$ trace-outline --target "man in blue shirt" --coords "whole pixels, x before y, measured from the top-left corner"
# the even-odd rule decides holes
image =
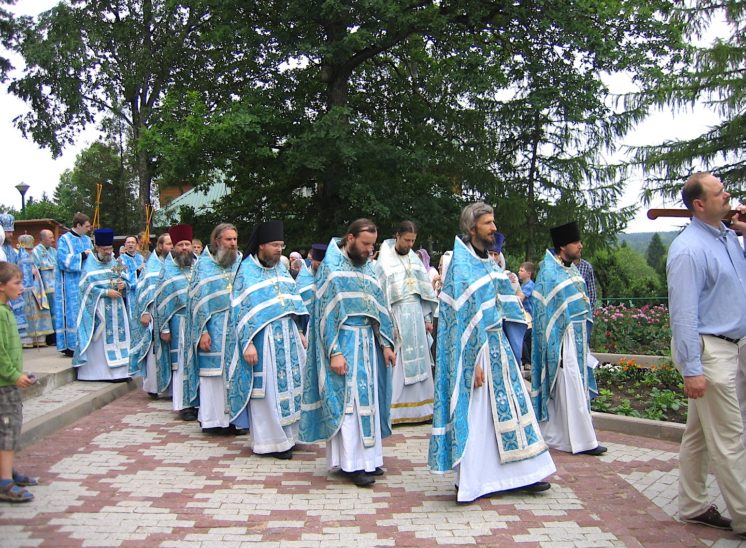
[[[708,173],[696,173],[687,180],[682,190],[683,201],[693,215],[692,221],[673,242],[669,250],[667,264],[673,357],[684,378],[684,393],[689,399],[688,419],[680,448],[679,513],[683,520],[721,529],[731,529],[746,539],[746,451],[741,440],[743,427],[735,387],[736,372],[739,366],[739,347],[746,342],[746,258],[733,230],[726,228],[721,220],[730,212],[730,196],[719,179]],[[724,518],[707,499],[706,478],[710,458],[722,494],[732,519]]]

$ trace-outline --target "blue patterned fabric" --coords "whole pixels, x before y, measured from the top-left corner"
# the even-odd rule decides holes
[[[251,254],[238,269],[233,286],[230,331],[235,336],[230,338],[230,365],[228,377],[228,398],[231,420],[235,420],[248,404],[250,398],[264,398],[266,390],[264,364],[267,356],[275,363],[277,386],[270,388],[277,392],[278,415],[283,426],[297,422],[300,416],[301,400],[301,376],[302,346],[294,320],[299,317],[307,316],[307,311],[293,279],[285,266],[279,263],[273,268],[264,268]],[[253,367],[245,361],[243,353],[252,341],[257,349],[259,360]]]
[[[301,269],[295,281],[297,288],[297,290],[300,295],[307,310],[310,312],[315,296],[316,287],[314,274],[308,266],[303,261]]]
[[[125,252],[121,254],[119,258],[127,269],[127,274],[123,277],[127,283],[127,287],[125,299],[131,318],[134,308],[134,302],[136,298],[136,288],[138,280],[138,268],[143,264],[144,260],[142,256],[138,253],[131,255]]]
[[[547,406],[551,392],[555,382],[561,359],[562,343],[568,329],[573,328],[578,363],[583,384],[587,391],[588,408],[590,409],[590,398],[597,394],[597,388],[593,370],[588,364],[587,324],[592,322],[592,313],[584,279],[575,266],[565,267],[554,253],[547,250],[536,280],[533,295],[532,376],[532,400],[536,415],[541,422],[548,419]]]
[[[43,244],[39,244],[32,250],[32,256],[34,264],[40,273],[45,293],[46,293],[53,325],[53,329],[56,330],[57,326],[54,310],[55,279],[56,259],[57,250],[51,246],[48,250]]]
[[[188,318],[190,323],[188,339],[189,343],[185,360],[184,406],[197,406],[198,402],[199,376],[218,376],[227,374],[225,350],[227,346],[227,339],[230,334],[228,327],[230,313],[232,281],[243,257],[239,251],[235,262],[227,268],[222,268],[214,259],[207,245],[202,254],[195,264],[193,277],[190,284]],[[211,340],[211,348],[207,353],[198,348],[200,338],[203,332],[209,333]]]
[[[300,271],[296,279],[296,284],[298,291],[309,314],[301,319],[301,326],[304,332],[308,334],[308,326],[311,320],[311,316],[316,288],[315,279],[315,275],[304,260]]]
[[[144,262],[142,257],[140,254],[130,255],[125,252],[120,255],[120,259],[127,268],[126,282],[130,291],[134,291],[137,284],[138,276],[138,269]]]
[[[157,372],[157,393],[165,392],[171,382],[172,372],[185,357],[186,350],[189,346],[187,323],[189,291],[189,285],[193,276],[193,267],[182,268],[177,265],[171,253],[164,259],[154,295],[154,344]],[[172,339],[167,343],[160,338],[160,332],[169,331]]]
[[[27,321],[25,313],[25,302],[22,294],[21,296],[8,302],[14,314],[16,321],[20,337],[23,338],[27,337]],[[6,242],[2,246],[6,256],[7,262],[19,265],[18,251]]]
[[[440,296],[439,322],[432,437],[429,449],[429,466],[433,471],[442,472],[450,470],[461,461],[469,435],[468,414],[477,362],[488,365],[492,383],[492,407],[500,460],[504,463],[528,459],[546,451],[520,372],[520,350],[526,327],[524,313],[507,276],[492,259],[479,259],[460,238],[456,238],[452,257]]]
[[[130,323],[131,343],[129,371],[130,376],[144,376],[146,368],[146,359],[153,343],[153,327],[152,322],[144,327],[140,322],[141,315],[148,313],[152,318],[154,314],[153,306],[154,298],[163,262],[155,251],[150,256],[136,287],[131,308],[131,319]]]
[[[316,293],[309,332],[308,360],[304,372],[300,440],[312,442],[330,439],[340,428],[344,415],[350,404],[350,382],[355,368],[358,375],[358,393],[365,397],[369,394],[372,381],[366,374],[373,362],[377,362],[378,402],[360,402],[375,405],[375,412],[379,414],[383,438],[390,435],[391,370],[385,366],[377,341],[394,348],[393,327],[383,292],[370,261],[361,267],[355,267],[339,248],[338,239],[333,239],[316,274]],[[342,352],[348,364],[346,376],[338,375],[331,370],[330,359],[333,350]],[[363,444],[369,446],[371,441],[364,431],[369,427],[363,422]]]
[[[122,278],[111,269],[118,264],[115,259],[105,263],[99,261],[93,252],[84,263],[79,284],[80,298],[80,307],[77,319],[77,344],[72,362],[73,367],[78,367],[88,362],[87,352],[94,337],[102,336],[107,363],[109,367],[118,367],[129,363],[129,318],[124,301],[121,297],[114,298],[107,296],[108,290],[113,288],[113,283]]]
[[[91,239],[86,235],[79,236],[72,231],[59,237],[57,245],[57,267],[55,273],[55,294],[54,311],[57,351],[75,350],[77,343],[77,329],[76,322],[79,310],[80,295],[79,284],[83,263],[82,253],[86,250],[92,249]]]
[[[32,255],[26,248],[20,248],[18,254],[18,265],[21,269],[23,276],[23,282],[24,290],[22,296],[24,304],[24,314],[26,322],[26,337],[34,339],[50,334],[54,332],[52,322],[49,303],[40,273],[34,276],[35,267]]]

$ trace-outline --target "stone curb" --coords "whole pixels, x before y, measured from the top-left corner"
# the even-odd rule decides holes
[[[76,376],[74,368],[71,367],[50,373],[39,373],[37,382],[27,389],[21,391],[22,400],[25,401],[42,395],[50,391],[75,381]]]
[[[619,433],[645,437],[680,443],[685,428],[684,424],[624,416],[598,412],[592,412],[593,426],[601,430],[606,430]]]
[[[27,446],[52,433],[63,428],[101,408],[120,397],[125,395],[131,391],[141,387],[143,379],[137,378],[128,382],[113,383],[97,391],[87,395],[47,414],[38,417],[23,424],[20,443],[22,448]]]

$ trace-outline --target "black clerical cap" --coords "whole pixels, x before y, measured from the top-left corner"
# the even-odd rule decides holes
[[[256,255],[259,245],[277,241],[284,241],[284,229],[283,222],[278,220],[271,220],[255,225],[253,230],[245,253],[246,258],[249,254]]]
[[[557,249],[570,243],[581,241],[581,237],[578,224],[574,221],[569,223],[551,228],[550,231],[551,236],[554,247]]]

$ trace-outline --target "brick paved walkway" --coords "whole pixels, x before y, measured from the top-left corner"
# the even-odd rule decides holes
[[[477,544],[496,546],[738,546],[731,534],[674,521],[677,472],[677,445],[602,431],[599,438],[609,446],[609,453],[601,458],[553,453],[558,470],[551,491],[536,495],[501,495],[464,505],[455,503],[452,475],[432,475],[425,466],[430,426],[399,427],[384,443],[387,474],[370,489],[359,489],[336,476],[327,476],[323,446],[302,445],[291,462],[251,456],[246,438],[205,437],[196,424],[175,421],[166,401],[151,401],[141,392],[134,392],[19,453],[18,461],[23,471],[43,477],[43,484],[33,489],[37,500],[25,505],[0,504],[0,546],[241,546],[251,544],[266,546],[362,546]]]

